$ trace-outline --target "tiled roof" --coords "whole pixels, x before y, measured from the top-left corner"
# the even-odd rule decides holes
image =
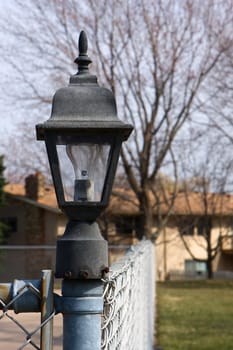
[[[201,193],[192,192],[190,193],[181,192],[176,195],[171,212],[171,215],[202,215],[206,214],[211,215],[222,215],[233,216],[233,195],[227,194],[223,194],[209,193],[205,196]],[[118,189],[114,189],[111,197],[110,204],[107,210],[111,215],[138,215],[139,211],[138,200],[135,195],[131,190]],[[46,206],[47,208],[56,209],[58,208],[54,188],[51,186],[45,188],[44,196],[35,201],[29,200],[36,205]],[[171,194],[166,193],[158,196],[159,206],[155,201],[154,197],[151,193],[151,200],[154,206],[155,215],[159,210],[161,214],[165,214],[169,209],[169,204],[172,202],[173,198]],[[16,184],[8,184],[5,188],[5,192],[26,200],[24,186]]]
[[[205,194],[196,192],[188,193],[182,192],[184,193],[179,193],[176,197],[173,210],[174,214],[187,215],[187,214],[200,215],[206,214],[209,215],[233,215],[233,196],[229,194],[209,193]]]
[[[153,204],[155,215],[156,213],[165,214],[170,210],[171,215],[213,215],[220,216],[218,215],[233,216],[233,195],[227,194],[223,194],[209,193],[205,195],[201,193],[191,192],[187,193],[183,192],[179,192],[175,197],[170,193],[157,194],[156,198],[151,192],[150,197]],[[138,200],[131,190],[126,191],[118,190],[119,191],[114,191],[110,202],[109,211],[112,214],[138,215],[139,213]],[[173,204],[171,209],[171,203]]]
[[[36,205],[40,205],[48,207],[48,209],[50,208],[54,209],[58,209],[56,197],[54,189],[52,186],[47,186],[49,187],[45,187],[44,196],[39,198],[37,201],[33,200],[29,200]],[[22,200],[27,198],[25,195],[25,189],[24,185],[18,184],[7,184],[5,187],[5,192],[11,195],[18,197],[18,199],[22,199]]]

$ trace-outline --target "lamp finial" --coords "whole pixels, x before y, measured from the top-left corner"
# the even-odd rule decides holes
[[[74,62],[77,63],[78,67],[78,75],[81,74],[87,74],[89,73],[88,66],[92,61],[91,60],[88,56],[87,54],[88,46],[88,42],[86,33],[82,30],[79,37],[79,56],[76,58]]]

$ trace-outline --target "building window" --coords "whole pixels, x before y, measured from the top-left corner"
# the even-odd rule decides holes
[[[16,233],[18,228],[17,222],[17,218],[15,217],[9,217],[5,218],[0,218],[0,220],[6,227],[6,231],[5,229],[6,234]]]
[[[185,260],[185,272],[189,274],[196,275],[205,275],[207,271],[207,266],[205,261],[186,260]]]
[[[183,235],[194,235],[195,227],[195,218],[191,217],[185,217],[181,219],[179,223],[179,232]]]
[[[209,231],[210,233],[211,227],[211,219],[208,217],[202,217],[198,219],[197,224],[197,234],[200,235],[207,235]]]
[[[115,222],[116,233],[121,234],[126,234],[131,235],[133,233],[134,227],[134,223],[133,219],[129,217],[130,218],[126,218],[120,217],[122,218],[118,218]]]

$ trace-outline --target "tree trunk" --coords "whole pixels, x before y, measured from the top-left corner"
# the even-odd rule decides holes
[[[213,277],[212,263],[212,259],[209,259],[208,257],[207,262],[207,275],[208,279],[212,279]]]
[[[211,230],[210,228],[209,236],[207,242],[207,275],[208,279],[212,279],[213,278],[212,261],[212,256],[211,252],[212,254],[211,247]]]
[[[153,215],[153,209],[151,205],[151,202],[149,198],[148,193],[143,192],[139,199],[140,205],[140,223],[141,237],[138,238],[142,239],[144,237],[147,239],[153,239],[153,228],[154,224]]]

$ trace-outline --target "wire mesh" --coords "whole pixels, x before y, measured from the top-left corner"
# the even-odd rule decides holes
[[[155,290],[154,286],[155,280],[154,267],[154,248],[152,242],[144,241],[137,246],[131,248],[125,256],[113,264],[108,278],[104,280],[105,285],[104,294],[104,310],[102,326],[102,350],[141,350],[143,349],[152,350],[154,345],[154,310]]]
[[[39,345],[34,341],[34,335],[38,333],[43,325],[39,324],[36,328],[34,328],[30,331],[26,329],[22,323],[15,317],[11,311],[12,307],[25,293],[29,291],[33,293],[39,300],[40,298],[40,291],[36,288],[30,283],[26,283],[22,288],[20,288],[16,296],[7,303],[0,299],[1,310],[0,319],[1,320],[5,318],[6,318],[12,322],[13,322],[17,329],[21,331],[21,335],[25,336],[24,337],[24,340],[22,344],[18,347],[18,350],[24,349],[29,343],[33,348],[38,349],[40,349]]]
[[[26,348],[44,350],[52,350],[52,323],[55,313],[53,309],[53,301],[52,292],[53,282],[52,271],[48,270],[43,270],[41,280],[34,280],[28,281],[20,280],[16,280],[11,284],[0,284],[0,348],[6,347],[10,350],[20,350]]]

